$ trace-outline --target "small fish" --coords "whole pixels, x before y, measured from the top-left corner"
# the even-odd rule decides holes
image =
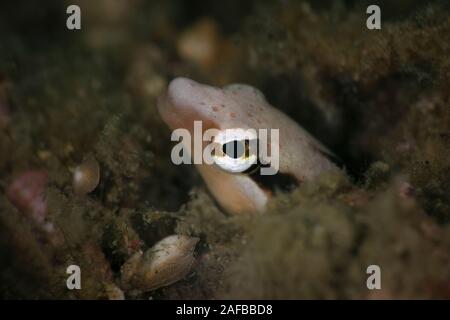
[[[274,175],[261,175],[258,170],[247,170],[243,172],[236,172],[236,167],[240,164],[227,157],[218,166],[203,163],[196,166],[211,192],[218,202],[227,212],[234,214],[264,212],[268,200],[273,194],[276,189],[285,189],[299,184],[303,181],[311,179],[325,171],[337,168],[334,154],[325,147],[294,121],[286,115],[268,103],[261,91],[251,86],[243,84],[233,84],[220,88],[202,84],[186,78],[176,78],[170,83],[166,92],[158,100],[158,111],[165,122],[172,130],[183,128],[194,134],[194,121],[202,121],[202,131],[212,128],[220,130],[218,136],[227,129],[233,133],[227,134],[228,140],[214,139],[224,145],[228,143],[240,144],[245,146],[249,136],[243,134],[249,129],[279,129],[279,171]],[[271,151],[270,140],[267,147]],[[244,153],[243,157],[252,156]]]

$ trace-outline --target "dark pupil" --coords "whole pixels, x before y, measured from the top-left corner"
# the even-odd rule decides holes
[[[236,140],[223,144],[222,149],[223,153],[229,156],[229,157],[237,159],[243,156],[245,152],[245,148],[244,144],[240,141]]]

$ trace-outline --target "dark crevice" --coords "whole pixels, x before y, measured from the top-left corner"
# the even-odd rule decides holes
[[[298,179],[293,175],[289,173],[285,173],[279,172],[274,175],[261,175],[258,169],[254,174],[250,175],[253,180],[262,188],[269,191],[273,192],[282,191],[290,191],[299,185]]]

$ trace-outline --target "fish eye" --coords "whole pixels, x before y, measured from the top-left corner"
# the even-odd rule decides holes
[[[233,140],[222,145],[222,152],[232,158],[236,159],[240,158],[245,155],[246,149],[246,145],[248,145],[248,141],[246,139],[245,141]]]
[[[249,132],[247,130],[239,129],[228,129],[223,131],[213,139],[218,146],[218,150],[215,150],[212,154],[214,160],[214,164],[223,170],[232,173],[250,173],[259,167],[258,154],[258,141],[255,133]]]

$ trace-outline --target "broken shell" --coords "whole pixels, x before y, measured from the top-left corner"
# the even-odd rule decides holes
[[[73,184],[74,190],[76,194],[86,194],[92,192],[96,188],[99,183],[100,177],[100,168],[99,164],[96,159],[92,156],[88,156],[79,166],[75,168],[73,176]]]
[[[161,240],[143,254],[141,251],[132,256],[122,267],[122,282],[124,286],[130,289],[137,289],[145,291],[151,291],[174,283],[182,279],[188,275],[195,261],[193,255],[195,247],[199,239],[182,235],[171,235]]]

